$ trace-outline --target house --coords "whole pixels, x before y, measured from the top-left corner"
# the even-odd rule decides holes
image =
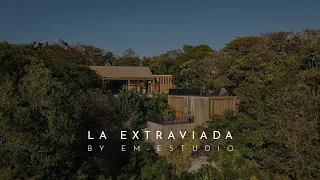
[[[169,119],[165,117],[159,116],[152,116],[148,117],[147,126],[146,130],[151,132],[160,131],[164,137],[168,137],[170,132],[172,131],[175,137],[179,137],[179,131],[192,131],[195,126],[207,126],[206,122],[210,120],[214,115],[222,116],[227,109],[236,113],[238,110],[238,101],[236,96],[231,96],[227,94],[223,95],[219,92],[215,92],[205,91],[190,89],[170,89],[168,97],[168,103],[172,110],[173,114]],[[149,140],[153,142],[155,146],[161,145],[163,150],[158,154],[165,155],[168,151],[165,149],[171,144],[171,140],[165,139],[159,139],[154,135],[149,136]]]
[[[124,88],[133,91],[137,93],[168,93],[169,89],[173,87],[172,82],[172,75],[153,75],[148,67],[132,66],[90,66],[90,69],[94,70],[102,79],[105,83],[107,87],[114,90],[118,90]]]
[[[154,92],[163,92],[168,93],[170,88],[171,90],[173,87],[172,79],[172,75],[154,75]]]

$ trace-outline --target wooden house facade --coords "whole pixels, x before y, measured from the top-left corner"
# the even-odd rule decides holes
[[[186,115],[190,116],[194,116],[194,123],[198,125],[202,125],[207,121],[214,115],[219,115],[219,116],[223,115],[226,110],[237,112],[238,108],[237,105],[238,99],[234,96],[207,96],[209,97],[203,96],[190,96],[168,95],[168,103],[172,109],[175,113],[176,118],[180,118],[182,116]]]
[[[94,70],[102,79],[108,85],[112,88],[112,86],[116,86],[121,83],[121,86],[116,88],[120,89],[124,88],[133,91],[137,93],[166,93],[173,87],[172,82],[172,75],[153,75],[148,67],[132,66],[90,66],[90,69]],[[115,81],[120,82],[117,84],[109,82],[115,82]]]
[[[173,87],[172,79],[172,75],[154,75],[153,88],[154,86],[154,92],[159,93],[168,93],[170,88],[171,90]]]

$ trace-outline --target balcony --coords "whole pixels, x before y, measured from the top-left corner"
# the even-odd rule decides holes
[[[180,117],[176,117],[172,116],[168,117],[153,115],[155,116],[150,116],[148,117],[148,121],[159,124],[164,125],[168,125],[183,124],[187,124],[194,123],[194,116],[189,116],[185,115]]]

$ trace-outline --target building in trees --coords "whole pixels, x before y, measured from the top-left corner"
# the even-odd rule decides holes
[[[154,75],[154,92],[164,92],[166,93],[170,91],[168,90],[173,88],[172,78],[172,75]]]
[[[172,75],[153,75],[148,67],[130,66],[90,66],[91,69],[97,72],[97,73],[102,79],[105,84],[106,84],[107,88],[115,92],[123,88],[130,90],[137,93],[168,93],[169,89],[173,87],[172,82]]]
[[[238,110],[238,101],[236,97],[231,95],[228,93],[220,93],[223,91],[227,91],[223,87],[220,92],[211,92],[208,90],[204,91],[193,89],[170,89],[168,97],[168,103],[171,109],[170,113],[153,116],[148,117],[147,126],[147,130],[151,132],[160,131],[162,132],[163,137],[168,137],[171,130],[173,132],[175,137],[179,137],[179,131],[191,131],[196,126],[206,126],[206,122],[212,118],[212,116],[216,115],[220,116],[224,114],[226,110],[232,111],[236,113]],[[157,153],[162,154],[166,154],[167,150],[165,149],[172,143],[166,138],[161,139],[157,139],[155,133],[150,135],[148,139],[154,142],[156,148],[160,144],[164,150]]]

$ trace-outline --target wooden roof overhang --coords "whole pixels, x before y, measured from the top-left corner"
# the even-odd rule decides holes
[[[153,74],[152,73],[148,67],[130,66],[90,66],[90,69],[94,70],[103,80],[153,80],[154,78]]]
[[[145,77],[102,77],[103,80],[152,80],[155,78]]]

